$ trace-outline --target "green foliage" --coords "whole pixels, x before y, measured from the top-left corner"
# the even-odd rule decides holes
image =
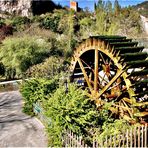
[[[49,137],[49,145],[52,146],[61,146],[61,139],[62,134],[65,129],[69,129],[73,131],[75,133],[84,137],[85,140],[88,144],[92,139],[93,133],[96,128],[100,128],[100,126],[104,121],[105,118],[102,116],[100,114],[93,102],[91,102],[89,98],[86,97],[85,92],[85,91],[79,88],[73,84],[68,84],[68,93],[65,93],[65,88],[64,86],[60,86],[60,88],[55,91],[55,93],[50,96],[48,100],[43,101],[43,106],[46,112],[46,116],[52,120],[52,124],[47,126],[47,129]]]
[[[15,29],[19,31],[20,30],[21,30],[25,29],[25,25],[29,25],[31,23],[30,19],[26,17],[16,16],[12,18],[11,24]]]
[[[48,15],[44,18],[43,19],[40,24],[41,27],[52,30],[54,32],[56,32],[58,27],[59,21],[60,20],[59,16],[54,16]]]
[[[49,58],[45,60],[45,61],[40,64],[35,65],[28,69],[27,71],[27,75],[30,77],[46,77],[51,78],[56,75],[60,73],[61,71],[66,70],[67,70],[68,64],[69,63],[65,63],[62,57],[56,58],[58,57],[49,57]]]
[[[4,19],[0,18],[0,28],[5,25],[5,23]]]
[[[102,133],[100,135],[99,134],[97,138],[99,142],[99,139],[104,139],[105,141],[106,136],[118,135],[124,132],[128,129],[130,128],[130,126],[128,122],[122,119],[118,120],[117,118],[114,122],[104,122],[104,123],[102,127]]]
[[[0,75],[3,76],[4,76],[5,72],[5,68],[3,64],[3,63],[0,62]]]
[[[23,111],[29,115],[34,115],[33,110],[33,104],[37,102],[38,101],[42,101],[43,99],[47,99],[48,95],[54,91],[57,87],[58,86],[58,82],[57,78],[55,78],[51,80],[45,79],[41,79],[42,78],[38,79],[35,79],[27,80],[23,82],[20,88],[20,91],[23,97],[23,99],[25,103],[23,107]]]
[[[16,72],[17,76],[21,75],[31,66],[35,64],[37,64],[41,62],[50,55],[51,48],[50,44],[45,41],[45,40],[34,37],[27,36],[22,38],[18,38],[12,37],[14,38],[8,38],[3,41],[0,50],[1,53],[0,58],[6,69],[14,69]]]

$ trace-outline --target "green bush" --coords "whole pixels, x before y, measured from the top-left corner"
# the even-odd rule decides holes
[[[64,70],[67,70],[68,64],[66,63],[65,62],[63,58],[61,57],[57,58],[57,57],[50,56],[52,57],[50,57],[43,62],[39,64],[35,65],[28,69],[26,73],[28,75],[26,76],[33,77],[45,77],[52,78],[53,76],[57,75]]]
[[[5,68],[3,64],[3,63],[0,62],[0,75],[3,76],[4,76],[5,72]]]
[[[5,25],[6,25],[4,19],[0,18],[0,28]]]
[[[25,25],[29,25],[31,22],[31,20],[30,19],[26,17],[17,16],[13,18],[12,19],[11,25],[17,30],[21,30],[25,29]]]
[[[84,139],[87,144],[90,144],[90,140],[92,143],[92,139],[94,132],[95,128],[100,129],[100,128],[103,123],[105,118],[103,117],[97,109],[93,102],[91,102],[89,98],[86,97],[86,93],[83,90],[72,84],[69,84],[68,89],[68,93],[65,93],[65,88],[64,86],[60,86],[52,95],[50,95],[48,100],[43,101],[43,107],[46,112],[45,113],[46,116],[51,119],[52,123],[51,125],[47,125],[47,132],[49,136],[49,146],[62,146],[62,142],[61,140],[63,132],[65,129],[69,129],[73,131],[75,133],[81,136],[83,136]]]
[[[57,32],[57,30],[60,19],[58,16],[53,16],[49,15],[47,16],[41,21],[40,26],[46,29],[49,29],[53,31],[53,32]]]
[[[0,53],[1,51],[0,58],[6,69],[14,69],[16,72],[17,77],[21,77],[24,72],[30,67],[35,64],[41,63],[45,58],[49,57],[51,50],[51,44],[46,41],[42,39],[40,39],[36,37],[24,36],[26,37],[18,38],[14,38],[16,37],[11,38],[7,38],[2,42],[2,46],[0,48]]]
[[[45,79],[41,79],[42,78],[38,79],[33,79],[25,81],[24,80],[20,88],[20,91],[23,97],[23,99],[25,103],[23,107],[23,111],[29,115],[34,115],[33,110],[33,104],[37,102],[38,101],[42,101],[43,99],[47,99],[49,94],[51,93],[57,88],[58,84],[57,78],[51,80]]]

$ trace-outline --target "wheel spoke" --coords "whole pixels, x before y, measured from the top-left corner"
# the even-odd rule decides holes
[[[89,88],[92,94],[93,89],[90,82],[84,67],[82,63],[80,58],[78,56],[77,60],[78,58],[78,62],[83,73],[85,79]]]
[[[85,61],[81,59],[81,60],[85,65],[86,63],[86,66],[90,67],[88,68],[92,70],[93,74],[95,74],[94,68],[93,70],[90,65],[88,65]],[[102,78],[99,74],[98,72],[98,79],[100,76],[101,80]],[[97,82],[100,87],[101,82],[100,85],[98,81]],[[106,82],[108,81],[103,80]]]
[[[100,55],[102,59],[104,64],[106,64],[105,60],[100,52]]]
[[[99,59],[98,54],[98,49],[96,47],[95,52],[95,66],[94,79],[94,89],[95,93],[97,93],[98,87],[98,57]]]
[[[100,91],[97,97],[98,98],[107,90],[108,90],[109,87],[122,75],[124,71],[122,70],[118,71],[117,71],[116,75],[112,78],[108,84]]]

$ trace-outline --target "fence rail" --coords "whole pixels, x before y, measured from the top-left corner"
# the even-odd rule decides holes
[[[148,129],[147,125],[143,126],[139,126],[132,129],[130,129],[121,134],[117,135],[109,136],[104,139],[97,139],[97,141],[94,137],[92,144],[88,146],[89,145],[85,144],[84,140],[82,140],[82,137],[80,137],[74,134],[72,131],[68,130],[66,131],[64,136],[63,137],[63,146],[66,147],[91,147],[95,148],[102,147],[146,147],[144,148],[148,147],[148,137],[147,132],[148,134]]]
[[[14,81],[10,81],[0,82],[0,92],[13,91],[20,89],[19,88],[19,83],[23,82],[21,81],[23,80],[12,80]]]

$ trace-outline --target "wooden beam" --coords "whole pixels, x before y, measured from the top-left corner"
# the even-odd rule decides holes
[[[92,91],[93,93],[93,89],[90,82],[86,72],[82,63],[79,57],[77,57],[78,62],[83,73],[85,79],[90,90],[93,95]]]
[[[98,50],[99,49],[95,48],[95,58],[94,56],[95,60],[95,66],[94,79],[94,88],[95,94],[97,94],[98,86],[98,61],[99,59],[98,54]]]
[[[122,70],[118,70],[116,74],[104,88],[98,93],[97,98],[99,98],[111,85],[125,72]]]

